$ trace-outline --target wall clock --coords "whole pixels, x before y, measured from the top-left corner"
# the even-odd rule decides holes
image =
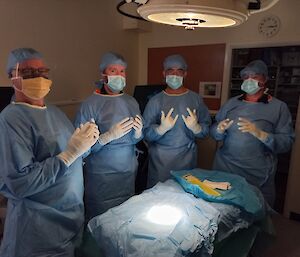
[[[280,20],[277,16],[271,15],[263,18],[262,19],[259,23],[258,28],[259,33],[265,36],[266,37],[271,37],[277,34],[280,29]]]

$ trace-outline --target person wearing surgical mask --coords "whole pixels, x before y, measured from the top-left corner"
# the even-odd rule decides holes
[[[187,75],[187,65],[182,55],[169,55],[164,61],[163,66],[164,67],[163,74],[167,87],[165,90],[151,98],[147,104],[143,115],[145,122],[144,134],[149,147],[149,154],[148,177],[147,186],[151,187],[160,181],[165,181],[171,177],[170,172],[172,170],[192,169],[197,167],[197,148],[195,140],[198,138],[203,138],[208,135],[211,119],[207,108],[200,95],[190,90],[184,86],[184,81]]]
[[[74,257],[75,249],[80,243],[84,222],[84,213],[83,194],[84,190],[82,166],[82,155],[89,150],[99,138],[99,131],[94,122],[87,122],[75,130],[72,124],[64,114],[57,108],[45,103],[45,98],[50,91],[52,82],[49,78],[49,70],[40,53],[32,48],[19,48],[10,52],[8,59],[7,72],[15,92],[14,100],[1,112],[0,124],[1,128],[0,139],[0,161],[2,165],[0,175],[0,193],[8,198],[8,202],[3,239],[1,243],[0,257],[54,256]]]
[[[266,86],[268,75],[268,69],[265,63],[260,60],[254,60],[247,65],[240,73],[242,79],[241,90],[245,92],[242,95],[231,98],[221,108],[216,116],[216,121],[211,128],[211,136],[218,141],[223,141],[222,145],[217,151],[215,156],[213,168],[217,170],[225,171],[237,174],[243,176],[247,181],[260,189],[270,206],[273,206],[275,198],[275,188],[274,184],[277,162],[277,154],[287,152],[292,146],[294,139],[294,134],[292,120],[290,111],[285,103],[268,94],[268,90]]]
[[[99,67],[100,73],[100,79],[93,94],[83,102],[76,116],[75,125],[85,122],[95,117],[95,122],[102,133],[99,138],[99,143],[92,148],[90,154],[85,160],[86,165],[85,180],[85,192],[86,222],[93,217],[103,213],[109,209],[122,203],[135,194],[135,179],[138,165],[135,145],[143,138],[143,122],[138,104],[134,98],[123,92],[126,85],[126,72],[127,64],[122,56],[116,53],[108,52],[102,56]]]

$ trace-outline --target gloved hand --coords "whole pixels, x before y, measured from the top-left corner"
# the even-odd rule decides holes
[[[130,132],[133,127],[133,119],[132,119],[128,117],[126,118],[125,118],[111,127],[108,131],[103,134],[100,135],[99,139],[99,143],[103,145],[104,145],[112,141],[122,137],[128,133]]]
[[[134,136],[137,140],[138,139],[142,136],[142,131],[143,125],[142,118],[138,115],[136,115],[133,121],[133,127],[135,131]]]
[[[189,114],[186,118],[183,114],[182,117],[182,118],[186,126],[195,134],[196,134],[200,133],[202,129],[200,124],[198,123],[198,119],[196,114],[196,110],[194,108],[193,112],[189,109],[191,108],[186,108]]]
[[[161,111],[161,122],[160,126],[157,127],[156,130],[159,135],[163,135],[168,131],[173,128],[178,118],[178,113],[173,120],[172,116],[171,118],[172,111],[173,113],[174,108],[171,108],[166,117],[164,111]]]
[[[223,120],[220,122],[219,123],[217,127],[217,132],[221,134],[222,134],[233,124],[233,120],[231,120],[227,118],[228,119]]]
[[[242,130],[240,131],[244,133],[246,132],[251,134],[260,140],[263,141],[267,138],[268,134],[262,130],[256,127],[256,125],[248,120],[240,117],[239,120],[239,121],[241,121],[236,124],[240,127],[237,129]]]
[[[69,166],[80,156],[90,149],[90,147],[94,145],[98,139],[99,137],[99,132],[98,127],[95,123],[91,122],[86,123],[75,130],[70,139],[67,146],[67,149],[59,154],[58,157],[59,158],[63,161],[64,161],[67,166]]]

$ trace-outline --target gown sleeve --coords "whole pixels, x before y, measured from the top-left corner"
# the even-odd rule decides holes
[[[2,165],[0,176],[2,181],[2,189],[6,188],[3,193],[12,195],[17,198],[24,198],[33,195],[46,189],[56,183],[59,178],[63,176],[68,171],[68,167],[56,156],[46,157],[43,161],[36,160],[34,152],[39,150],[34,148],[34,139],[28,128],[28,124],[24,123],[19,123],[14,128],[10,127],[4,119],[0,119],[1,130],[0,137],[0,161]]]
[[[195,137],[199,138],[203,138],[207,136],[208,136],[211,123],[211,118],[207,107],[204,103],[202,99],[199,99],[199,106],[197,111],[198,121],[201,126],[202,129],[201,130],[198,134],[195,134]]]
[[[294,131],[293,130],[292,119],[291,114],[286,104],[282,103],[280,107],[280,110],[278,119],[274,127],[273,132],[268,134],[267,138],[263,141],[262,141],[268,149],[269,149],[274,153],[283,153],[288,151],[291,147],[294,141],[295,137]]]
[[[133,110],[134,114],[135,112],[137,116],[138,114],[139,116],[142,120],[143,127],[142,129],[142,133],[140,137],[139,138],[135,138],[134,135],[134,133],[132,133],[132,139],[131,139],[133,144],[136,144],[144,138],[144,131],[145,125],[145,121],[142,115],[141,114],[140,110],[139,105],[136,100],[132,97],[131,98],[129,102],[129,108]]]
[[[161,111],[159,107],[159,105],[155,99],[150,99],[150,100],[147,104],[144,111],[143,116],[145,122],[144,135],[146,141],[153,142],[158,141],[163,135],[158,134],[156,130],[159,125],[160,125]]]
[[[93,118],[98,126],[100,125],[98,124],[97,123],[96,112],[93,110],[92,105],[89,101],[86,101],[82,103],[76,115],[74,123],[74,127],[77,128],[82,124],[85,124],[86,122],[90,122]],[[83,154],[83,158],[86,158],[89,154],[97,152],[101,150],[103,146],[97,141],[88,151]]]
[[[215,120],[210,129],[210,133],[211,137],[218,141],[223,141],[227,134],[227,131],[226,131],[223,133],[218,133],[217,128],[217,127],[219,123],[227,118],[227,114],[228,110],[232,104],[231,105],[232,101],[230,99],[228,102],[224,104],[218,112],[215,117]]]

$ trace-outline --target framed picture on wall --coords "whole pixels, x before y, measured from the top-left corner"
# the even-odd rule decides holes
[[[220,98],[221,96],[221,82],[199,82],[199,94],[204,98]]]

